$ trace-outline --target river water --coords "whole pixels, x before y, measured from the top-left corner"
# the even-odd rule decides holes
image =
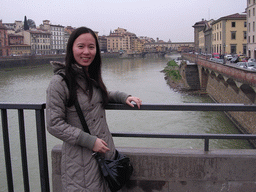
[[[164,104],[199,103],[212,103],[212,100],[207,96],[198,96],[175,92],[165,83],[164,74],[160,72],[166,65],[168,61],[177,57],[178,55],[159,57],[125,59],[109,58],[103,59],[103,66],[102,70],[103,78],[108,90],[117,90],[126,92],[132,95],[140,97],[145,104]],[[109,127],[112,132],[128,132],[151,133],[166,133],[170,134],[174,133],[195,134],[209,133],[213,134],[218,133],[233,134],[240,133],[232,123],[222,112],[199,112],[177,111],[173,112],[147,111],[117,111],[111,110],[107,112],[107,119]],[[34,67],[6,69],[0,71],[0,102],[15,103],[44,103],[46,95],[45,91],[53,74],[50,64],[43,65]],[[38,163],[35,124],[35,113],[32,111],[25,111],[25,120],[27,144],[29,174],[31,186],[31,191],[39,191]],[[203,149],[204,140],[156,139],[128,138],[114,138],[116,146],[143,147],[185,148],[196,149]],[[17,119],[17,112],[11,110],[8,113],[8,119],[13,172],[14,175],[15,191],[23,191],[22,175],[19,142],[19,133]],[[210,143],[210,149],[242,148],[243,149],[251,148],[250,144],[246,141],[236,140],[212,140]],[[3,143],[1,140],[0,145],[0,192],[7,191],[3,147]],[[54,145],[62,142],[47,133],[47,140],[49,167],[51,166],[51,161],[50,152]],[[2,138],[2,129],[0,133],[0,138]]]

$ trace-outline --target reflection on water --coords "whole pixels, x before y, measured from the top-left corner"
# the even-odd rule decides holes
[[[193,96],[186,94],[173,91],[165,82],[164,75],[161,71],[171,58],[161,58],[111,59],[103,59],[103,65],[102,72],[104,82],[109,90],[116,90],[123,91],[135,96],[139,96],[144,103],[151,104],[196,103],[212,103],[211,99],[206,96]],[[174,133],[194,134],[209,133],[238,133],[236,128],[222,112],[213,112],[163,111],[116,111],[110,110],[106,112],[109,127],[112,132],[132,132],[155,133],[165,133],[169,134]],[[18,68],[0,71],[0,102],[25,103],[44,103],[46,94],[45,92],[49,82],[53,74],[50,64],[45,65],[32,68]],[[167,147],[201,149],[203,150],[203,140],[165,139],[121,138],[114,138],[116,146],[147,147]],[[39,191],[38,165],[36,144],[35,115],[33,111],[25,112],[26,133],[28,152],[29,165],[31,186],[31,191]],[[12,110],[8,113],[9,123],[9,129],[14,175],[15,191],[22,191],[22,178],[19,142],[19,131],[17,128],[17,112]],[[210,140],[210,149],[219,148],[250,148],[248,142],[240,140]],[[0,141],[0,169],[2,174],[0,174],[0,191],[7,191],[6,184],[3,149],[3,143]],[[62,142],[47,133],[47,141],[49,162],[49,166],[51,165],[50,152],[54,145]],[[0,131],[0,138],[2,138],[2,131]]]

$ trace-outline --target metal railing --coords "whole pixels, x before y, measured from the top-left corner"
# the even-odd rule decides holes
[[[7,180],[8,190],[9,192],[13,192],[14,190],[13,180],[12,167],[10,148],[9,135],[8,124],[7,109],[17,109],[18,111],[19,131],[20,139],[21,157],[23,177],[24,191],[30,191],[29,182],[29,178],[27,160],[27,155],[26,144],[25,133],[24,114],[24,110],[35,110],[36,123],[37,139],[40,175],[41,191],[46,192],[50,191],[49,179],[48,166],[47,153],[46,140],[45,123],[45,119],[44,114],[45,104],[0,104],[2,124],[5,160]]]
[[[50,191],[48,167],[46,141],[45,118],[44,116],[45,104],[10,104],[0,103],[4,148],[5,160],[7,179],[8,191],[14,191],[11,159],[10,146],[8,127],[7,109],[16,109],[18,112],[19,128],[21,152],[21,156],[23,176],[24,191],[30,191],[29,182],[27,161],[26,142],[25,135],[24,114],[24,110],[35,110],[36,123],[37,135],[37,140],[39,160],[40,177],[41,187],[41,191],[46,192]],[[163,105],[149,104],[142,104],[140,111],[146,110],[153,111],[245,111],[256,112],[256,105],[232,104],[195,104],[188,103],[184,104]],[[165,138],[188,139],[204,139],[204,151],[209,151],[209,139],[256,139],[256,135],[248,134],[163,134],[129,133],[111,133],[115,137],[132,137],[155,138]],[[133,108],[122,104],[110,104],[105,108],[108,110],[138,110],[137,106]]]

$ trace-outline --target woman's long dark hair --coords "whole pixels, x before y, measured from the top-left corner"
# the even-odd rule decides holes
[[[96,84],[92,81],[94,80],[99,88],[100,88],[102,95],[102,106],[104,107],[108,102],[108,95],[106,87],[102,80],[101,67],[102,63],[101,58],[99,44],[96,36],[94,32],[90,29],[86,27],[80,27],[75,30],[70,36],[67,46],[66,55],[65,61],[66,65],[65,71],[67,79],[69,83],[68,87],[70,92],[70,98],[69,96],[68,106],[72,106],[74,103],[77,96],[76,91],[78,87],[78,85],[76,81],[76,73],[72,66],[76,63],[77,63],[74,57],[73,52],[73,45],[75,40],[81,35],[86,33],[90,33],[94,38],[96,42],[96,53],[95,57],[93,61],[89,66],[88,69],[88,73],[85,68],[86,67],[83,67],[83,71],[84,71],[87,83],[87,87],[85,89],[89,91],[89,97],[90,101],[92,99],[93,91],[93,84]]]

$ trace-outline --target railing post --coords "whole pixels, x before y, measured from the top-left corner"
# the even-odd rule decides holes
[[[5,109],[1,109],[2,127],[3,136],[4,146],[5,160],[6,168],[7,182],[8,186],[8,190],[9,192],[13,192],[14,191],[13,184],[13,178],[12,171],[11,158],[10,151],[9,138],[8,127],[7,114],[7,110]]]
[[[207,138],[209,137],[205,138],[204,149],[204,151],[209,151],[209,138]]]
[[[29,192],[30,191],[29,182],[28,168],[27,164],[27,160],[26,143],[25,131],[24,118],[24,113],[23,109],[18,109],[19,128],[20,140],[21,156],[22,166],[23,174],[24,190],[27,192]]]
[[[36,112],[36,117],[37,135],[38,148],[39,162],[40,175],[41,183],[41,191],[44,192],[48,192],[50,191],[49,182],[48,164],[47,157],[47,150],[46,139],[45,126],[44,109],[37,109]]]

